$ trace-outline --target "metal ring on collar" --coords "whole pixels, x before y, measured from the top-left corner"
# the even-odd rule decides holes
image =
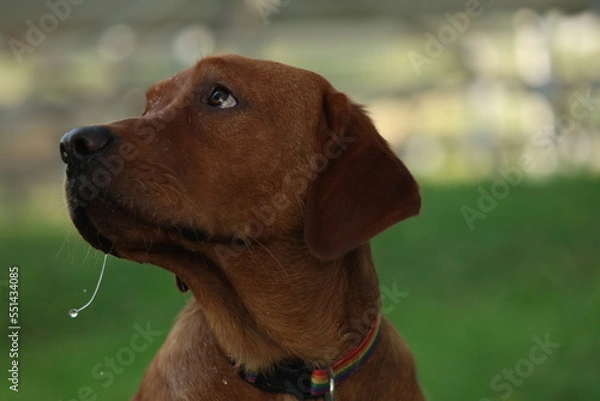
[[[329,379],[329,391],[325,396],[325,401],[335,401],[335,376],[332,367],[328,366],[326,369],[328,373]]]

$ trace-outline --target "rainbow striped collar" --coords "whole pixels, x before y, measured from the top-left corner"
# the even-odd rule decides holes
[[[329,394],[331,386],[337,387],[358,370],[369,358],[373,352],[379,339],[381,316],[378,315],[361,343],[341,359],[334,363],[329,369],[317,369],[300,360],[284,361],[276,366],[268,375],[241,368],[238,373],[243,380],[266,392],[289,394],[295,395],[300,400],[307,400],[319,398]],[[333,375],[333,383],[331,383],[330,371]]]

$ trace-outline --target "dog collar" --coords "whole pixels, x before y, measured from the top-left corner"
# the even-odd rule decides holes
[[[238,373],[242,379],[265,392],[274,393],[290,394],[294,395],[300,400],[309,400],[325,396],[329,394],[331,399],[335,388],[353,374],[369,359],[379,339],[381,316],[378,315],[361,343],[341,359],[325,369],[318,369],[300,360],[289,360],[283,361],[267,374],[261,373],[241,367]]]

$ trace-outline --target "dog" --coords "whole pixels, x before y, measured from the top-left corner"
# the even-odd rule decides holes
[[[60,154],[66,165],[66,191],[70,217],[82,237],[96,249],[132,261],[157,265],[173,273],[179,290],[193,293],[145,374],[133,401],[260,400],[415,401],[424,399],[418,383],[412,354],[388,320],[380,315],[381,299],[369,243],[370,239],[393,224],[419,213],[421,200],[417,183],[361,108],[317,73],[270,61],[250,59],[232,54],[204,58],[195,65],[149,87],[142,116],[70,130],[60,141]]]

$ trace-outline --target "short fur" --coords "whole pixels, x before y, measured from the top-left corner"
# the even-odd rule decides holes
[[[416,182],[401,161],[395,156],[362,109],[317,74],[277,63],[229,55],[204,58],[198,64],[150,87],[144,115],[99,126],[78,128],[64,135],[60,149],[67,166],[67,196],[72,219],[83,237],[95,247],[126,259],[157,265],[174,273],[180,289],[194,293],[149,368],[133,401],[199,400],[292,401],[293,396],[267,394],[242,381],[230,361],[267,372],[283,359],[297,358],[321,366],[331,365],[358,345],[381,309],[379,286],[368,241],[393,223],[419,213],[420,197]],[[409,401],[424,400],[417,382],[412,355],[390,323],[383,317],[380,341],[368,362],[336,389],[337,401]],[[238,103],[232,108],[221,108],[208,104],[215,88],[226,88]]]

